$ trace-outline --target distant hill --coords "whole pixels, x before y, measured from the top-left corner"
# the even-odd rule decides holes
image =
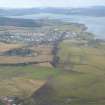
[[[95,7],[84,8],[80,8],[72,9],[70,12],[70,14],[76,14],[90,16],[105,16],[105,6],[93,6]]]
[[[41,26],[41,23],[37,21],[29,19],[20,19],[10,18],[4,17],[0,17],[0,26],[11,26],[24,27],[37,27]]]
[[[40,13],[53,13],[64,14],[68,12],[69,12],[69,10],[62,8],[28,8],[24,9],[7,9],[9,10],[5,9],[6,10],[0,9],[0,16],[17,16],[28,15]]]
[[[94,16],[105,16],[105,6],[92,6],[94,7],[79,8],[49,8],[51,7],[47,8],[33,8],[19,9],[0,9],[0,16],[15,16],[30,15],[40,13],[47,13],[62,14],[77,14],[81,15]]]

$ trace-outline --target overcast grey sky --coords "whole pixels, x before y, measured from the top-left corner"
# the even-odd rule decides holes
[[[101,5],[105,5],[105,0],[0,0],[0,7],[13,8],[20,8],[35,7],[79,7],[90,6]]]

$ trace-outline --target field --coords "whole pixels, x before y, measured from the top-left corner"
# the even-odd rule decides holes
[[[18,42],[14,44],[0,43],[0,96],[15,96],[23,98],[27,97],[33,99],[37,105],[105,105],[105,46],[104,48],[105,43],[99,44],[94,44],[93,34],[84,31],[87,29],[84,25],[62,23],[54,21],[48,22],[50,21],[45,21],[44,26],[35,30],[35,32],[31,32],[32,36],[27,38],[31,40],[29,42],[23,37],[24,35],[19,38],[15,39],[17,35],[13,36],[12,37]],[[14,34],[17,30],[17,34],[21,29],[21,34],[29,35],[23,32],[29,30],[33,31],[33,29],[26,30],[21,28],[14,29]],[[40,33],[40,37],[36,36],[34,41],[38,43],[28,43],[34,38],[33,36]],[[11,41],[11,36],[1,36],[6,40],[8,39]],[[53,61],[58,64],[54,68],[51,63]],[[41,40],[41,43],[37,42],[37,38]],[[61,38],[63,34],[66,37]],[[47,35],[45,36],[43,41],[43,35]],[[44,40],[48,38],[48,40]],[[24,38],[21,40],[19,39]],[[52,42],[47,41],[49,40]],[[24,39],[24,44],[23,42]]]
[[[64,41],[60,46],[59,56],[60,56],[62,70],[64,70],[64,73],[56,78],[53,83],[53,87],[56,92],[57,98],[56,96],[56,100],[59,100],[59,102],[63,100],[66,104],[60,104],[63,105],[104,105],[105,103],[105,50],[102,48],[82,47],[84,46],[79,47],[75,45],[69,41]]]
[[[60,57],[59,69],[55,72],[58,74],[53,74],[53,78],[48,80],[47,79],[47,84],[44,84],[39,90],[34,93],[34,97],[33,98],[37,104],[38,105],[52,104],[53,105],[105,105],[105,54],[104,49],[102,46],[97,48],[88,46],[87,47],[85,46],[78,47],[78,45],[74,44],[72,40],[67,41],[67,39],[60,44],[58,56]],[[41,76],[44,74],[43,72]]]
[[[22,44],[10,44],[0,43],[0,52],[2,52],[10,50],[15,48],[19,48],[23,46]]]
[[[52,54],[52,46],[44,45],[38,45],[28,46],[27,48],[27,45],[21,44],[7,44],[1,43],[0,46],[0,53],[2,53],[5,55],[0,55],[0,59],[1,59],[0,61],[0,65],[16,65],[21,64],[19,65],[24,64],[29,64],[27,63],[32,64],[39,64],[44,66],[44,63],[46,67],[47,65],[51,67],[50,61],[51,62],[52,60],[53,55]],[[25,54],[26,49],[27,50],[30,51],[31,54],[27,56],[28,55],[23,55],[22,56],[20,51],[23,50],[24,52],[24,54]],[[3,53],[7,52],[6,53],[6,54]],[[15,54],[16,52],[17,54],[17,55]],[[18,55],[19,53],[20,55]],[[23,51],[22,53],[23,54]],[[16,55],[13,55],[14,54]]]
[[[29,66],[17,67],[19,66],[15,67],[8,66],[6,67],[2,67],[1,65],[0,70],[0,96],[19,96],[19,97],[21,96],[22,98],[26,96],[28,97],[32,95],[32,93],[33,93],[39,88],[45,84],[47,79],[49,78],[47,77],[54,77],[60,74],[60,71],[59,70],[47,67],[39,67],[32,65],[34,66]]]
[[[22,97],[22,98],[26,96],[28,97],[30,96],[42,86],[46,83],[47,78],[51,75],[52,76],[58,74],[59,71],[54,70],[49,62],[52,60],[51,47],[46,45],[29,46],[22,44],[12,44],[0,43],[0,53],[2,53],[10,51],[14,51],[15,49],[20,49],[18,50],[26,49],[24,50],[29,49],[33,51],[32,56],[25,56],[17,55],[13,56],[7,55],[0,55],[0,75],[0,96],[17,96]],[[32,63],[31,66],[21,66],[22,63],[30,63],[30,62]],[[20,64],[20,66],[18,66],[15,65]],[[36,62],[39,62],[37,65]],[[5,65],[7,66],[2,66]],[[17,50],[16,51],[15,52],[15,54]],[[35,61],[35,65],[34,63]],[[11,65],[13,66],[10,66]]]

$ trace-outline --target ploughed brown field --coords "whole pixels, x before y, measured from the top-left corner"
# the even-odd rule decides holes
[[[15,48],[19,48],[23,46],[20,44],[10,44],[0,43],[0,52],[2,52],[10,50]]]

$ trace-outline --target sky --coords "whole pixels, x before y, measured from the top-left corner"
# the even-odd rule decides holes
[[[72,7],[76,7],[74,8],[79,7],[91,6],[100,5],[105,5],[105,0],[0,0],[0,8],[24,8],[39,7],[70,7],[68,8]]]

